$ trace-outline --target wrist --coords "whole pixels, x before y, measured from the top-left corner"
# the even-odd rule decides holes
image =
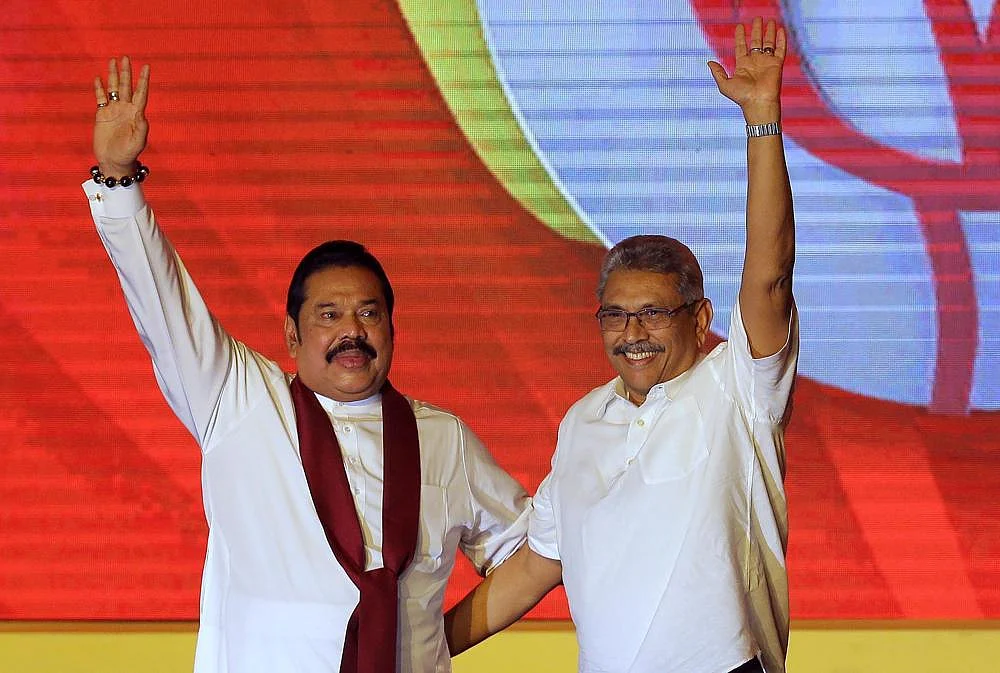
[[[780,124],[781,118],[781,110],[780,103],[776,102],[748,106],[742,109],[743,115],[746,123],[750,125],[757,125],[775,122]]]
[[[109,176],[119,178],[122,176],[134,174],[140,164],[137,160],[126,164],[121,164],[113,162],[108,162],[98,161],[97,165],[104,176]]]

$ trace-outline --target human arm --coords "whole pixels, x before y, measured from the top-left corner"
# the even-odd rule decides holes
[[[445,615],[444,620],[446,637],[451,655],[455,656],[515,622],[533,607],[553,588],[561,582],[561,562],[537,554],[524,543],[512,556],[499,566]]]
[[[558,556],[549,550],[548,540],[556,533],[544,525],[550,521],[549,491],[545,480],[540,486],[533,503],[518,483],[497,465],[489,453],[472,433],[468,431],[465,443],[466,472],[472,504],[478,513],[474,518],[476,524],[463,536],[462,549],[486,578],[445,615],[445,634],[453,657],[514,622],[534,606],[547,592],[561,581],[561,564],[534,551],[524,539],[541,541],[541,553]],[[507,501],[514,505],[501,505]]]
[[[794,261],[795,238],[791,191],[781,134],[747,138],[747,170],[748,174],[745,255],[739,295],[739,302],[753,358],[762,358],[778,352],[787,341],[792,308],[792,273]],[[710,62],[709,66],[720,92],[740,106],[747,124],[755,125],[781,121],[780,95],[782,70],[787,47],[785,31],[770,20],[765,27],[758,17],[752,24],[749,44],[742,24],[737,26],[734,39],[736,63],[731,77],[720,63]]]
[[[216,419],[215,410],[232,358],[232,342],[212,317],[176,252],[157,225],[143,198],[139,185],[111,188],[88,181],[85,186],[97,230],[116,270],[134,323],[152,359],[157,381],[174,412],[203,446]],[[131,174],[146,143],[148,132],[145,110],[148,93],[149,67],[143,67],[136,88],[132,90],[130,62],[122,58],[120,73],[117,60],[110,60],[106,91],[99,77],[93,82],[98,106],[94,129],[93,144],[98,166],[104,175],[114,177]],[[117,92],[118,100],[111,100],[111,91]]]

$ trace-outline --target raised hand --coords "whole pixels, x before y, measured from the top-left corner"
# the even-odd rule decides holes
[[[109,61],[106,91],[100,77],[95,78],[94,85],[97,104],[97,111],[94,133],[93,146],[98,165],[104,175],[117,177],[133,173],[136,160],[146,145],[148,123],[144,114],[148,92],[149,65],[142,66],[137,85],[133,92],[131,66],[128,57],[122,57],[120,73],[116,59]]]
[[[762,18],[753,19],[749,45],[746,40],[745,27],[741,24],[737,25],[734,38],[735,56],[735,68],[731,76],[727,75],[724,66],[714,61],[707,63],[721,93],[739,105],[748,124],[757,124],[780,121],[780,96],[782,69],[787,47],[785,31],[771,20],[762,28]]]

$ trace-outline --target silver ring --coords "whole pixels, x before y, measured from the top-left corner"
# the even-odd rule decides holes
[[[106,107],[108,103],[106,102],[100,102],[102,103],[97,103],[97,108],[100,109]]]
[[[773,47],[764,47],[762,50],[763,53],[767,55],[772,55],[776,52],[775,51]]]
[[[119,99],[119,95],[117,91],[110,91],[108,95],[111,102],[112,101],[118,101]]]
[[[763,52],[763,49],[762,49],[758,47],[754,47],[749,50],[750,53],[757,52]]]

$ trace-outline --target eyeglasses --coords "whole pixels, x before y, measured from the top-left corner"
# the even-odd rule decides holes
[[[599,322],[602,331],[613,332],[622,332],[626,330],[630,319],[634,316],[643,328],[650,330],[662,329],[670,325],[673,317],[682,312],[695,306],[703,300],[699,299],[671,309],[660,307],[646,307],[635,312],[631,312],[620,309],[610,308],[599,308],[595,315]]]

